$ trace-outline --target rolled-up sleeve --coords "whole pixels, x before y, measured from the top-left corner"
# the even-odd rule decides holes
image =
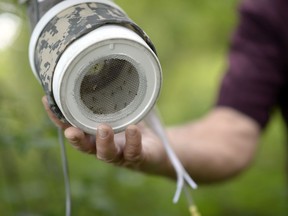
[[[249,0],[242,3],[239,9],[239,22],[232,39],[229,54],[227,71],[224,76],[220,86],[219,95],[216,102],[216,106],[227,106],[235,109],[249,116],[257,121],[264,128],[268,121],[272,110],[277,104],[281,90],[285,84],[287,79],[287,73],[285,65],[285,60],[283,41],[283,35],[281,35],[281,29],[279,24],[280,18],[277,13],[277,8],[274,7],[273,1],[257,0]]]

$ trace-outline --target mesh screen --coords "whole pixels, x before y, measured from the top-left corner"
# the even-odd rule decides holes
[[[80,97],[84,105],[91,111],[95,114],[99,115],[106,114],[111,114],[119,111],[127,107],[134,99],[137,96],[139,87],[139,75],[135,67],[130,62],[125,59],[112,58],[110,59],[104,59],[97,62],[93,64],[88,69],[81,82],[80,89]]]

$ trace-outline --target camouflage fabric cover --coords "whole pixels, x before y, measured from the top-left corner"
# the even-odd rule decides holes
[[[48,98],[48,101],[51,109],[61,121],[66,122],[66,121],[54,100],[52,89],[53,74],[58,61],[62,54],[69,45],[78,38],[105,24],[115,24],[124,26],[134,31],[141,36],[155,53],[156,54],[155,48],[150,40],[143,30],[139,27],[121,11],[107,4],[91,2],[92,3],[84,3],[72,6],[66,9],[50,20],[50,22],[46,25],[41,34],[37,43],[35,51],[35,67],[43,87]]]

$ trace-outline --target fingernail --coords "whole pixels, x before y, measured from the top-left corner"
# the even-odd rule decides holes
[[[65,134],[66,138],[72,142],[77,142],[78,140],[78,138],[76,136],[68,134]]]
[[[129,128],[128,127],[127,132],[129,136],[134,136],[136,133],[136,129],[134,128]]]
[[[46,96],[43,96],[42,98],[42,102],[44,105],[47,104],[47,100]]]
[[[78,137],[76,132],[75,134],[75,131],[71,128],[67,128],[64,132],[65,137],[71,142],[73,143],[77,143],[79,140],[79,136],[80,138],[79,134]]]
[[[108,131],[107,130],[100,127],[98,130],[98,133],[101,138],[106,138],[108,134]]]
[[[77,137],[73,136],[68,139],[72,142],[78,142],[79,139]]]

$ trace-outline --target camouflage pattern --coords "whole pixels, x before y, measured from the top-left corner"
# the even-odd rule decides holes
[[[152,43],[146,34],[130,19],[121,11],[109,5],[92,2],[90,3],[84,3],[72,6],[66,9],[50,20],[43,30],[38,40],[35,51],[35,67],[49,101],[50,107],[57,117],[64,122],[66,121],[54,100],[52,89],[53,74],[58,61],[64,51],[73,41],[97,28],[106,24],[115,24],[124,26],[134,31],[141,36],[156,54],[156,51]]]

